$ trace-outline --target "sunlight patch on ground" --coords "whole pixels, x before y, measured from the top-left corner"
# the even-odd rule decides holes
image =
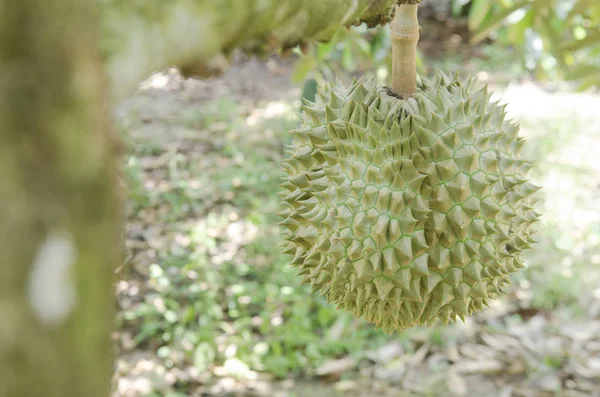
[[[277,117],[281,117],[287,113],[291,112],[291,108],[289,103],[278,101],[267,102],[267,104],[265,107],[254,110],[246,119],[246,124],[249,126],[254,126],[262,121],[275,118]]]

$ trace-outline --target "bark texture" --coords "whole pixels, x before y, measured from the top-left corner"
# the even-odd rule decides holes
[[[0,0],[0,172],[0,397],[62,397],[69,396],[104,397],[109,396],[112,360],[110,336],[114,320],[112,286],[114,270],[120,257],[119,206],[114,143],[111,137],[107,84],[98,43],[96,2],[92,0]]]
[[[307,41],[326,39],[340,26],[348,26],[365,21],[372,26],[389,21],[398,0],[172,0],[148,0],[142,1],[102,0],[102,37],[115,97],[120,98],[128,94],[141,81],[154,71],[173,66],[188,67],[195,64],[203,64],[220,54],[235,48],[244,48],[260,53],[279,48],[288,48]]]

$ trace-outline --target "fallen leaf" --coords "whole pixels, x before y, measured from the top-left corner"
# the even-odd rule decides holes
[[[349,356],[340,359],[330,360],[326,361],[323,365],[316,369],[316,375],[321,376],[335,375],[340,374],[354,368],[357,364],[356,360]]]
[[[340,392],[347,392],[353,390],[357,390],[359,386],[357,382],[353,380],[344,380],[336,383],[334,386],[335,389]]]
[[[463,377],[453,371],[450,371],[446,379],[446,385],[448,389],[453,395],[458,396],[465,396],[467,393],[467,386],[465,381]]]
[[[465,360],[454,365],[452,369],[462,374],[475,373],[492,374],[500,373],[503,367],[502,363],[496,360]]]
[[[398,357],[403,354],[403,348],[400,342],[395,341],[390,343],[386,344],[375,350],[369,351],[365,354],[368,359],[374,362],[379,363],[383,363],[388,362]]]

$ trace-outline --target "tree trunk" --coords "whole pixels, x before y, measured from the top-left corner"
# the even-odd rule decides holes
[[[121,211],[117,191],[116,146],[111,135],[107,85],[96,33],[96,2],[92,0],[0,0],[0,172],[0,397],[108,397],[113,360],[110,336],[114,320],[113,276],[120,254],[119,218]]]
[[[192,70],[222,53],[226,53],[235,48],[244,48],[255,53],[264,53],[274,49],[287,48],[313,40],[324,40],[330,37],[338,27],[358,24],[365,21],[370,27],[388,22],[398,0],[177,0],[164,1],[148,0],[143,1],[103,0],[101,19],[103,48],[108,58],[109,75],[112,82],[113,93],[116,98],[123,98],[152,72],[173,66],[177,66]]]

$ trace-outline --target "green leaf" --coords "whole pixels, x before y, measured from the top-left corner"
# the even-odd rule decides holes
[[[355,71],[357,66],[355,57],[349,47],[345,47],[342,54],[342,58],[341,63],[345,71],[351,72]]]
[[[380,64],[385,61],[387,57],[391,52],[391,43],[389,30],[383,29],[379,29],[374,35],[371,40],[371,57],[375,62],[376,64]]]
[[[534,9],[529,9],[521,20],[513,24],[509,28],[508,35],[508,39],[513,43],[520,44],[525,42],[525,34],[526,30],[532,26],[534,22]]]
[[[364,36],[357,35],[356,37],[351,38],[351,42],[358,50],[360,54],[363,58],[367,59],[371,53],[371,46],[369,42],[364,38]]]
[[[309,73],[317,68],[317,62],[313,57],[309,56],[302,56],[296,63],[292,74],[292,78],[293,82],[298,83],[304,80]]]
[[[569,71],[567,73],[565,77],[569,80],[576,80],[585,79],[593,77],[600,77],[600,65],[590,64],[581,64],[576,66]]]
[[[585,32],[587,33],[586,37],[580,40],[571,40],[566,42],[562,44],[562,49],[565,51],[576,51],[590,47],[595,46],[600,44],[600,29],[595,29],[595,30]]]
[[[600,85],[600,74],[599,74],[586,78],[582,79],[578,85],[577,84],[576,90],[580,92],[588,90],[590,88],[595,87],[599,87]]]
[[[494,3],[490,0],[474,0],[470,10],[468,20],[468,26],[471,31],[477,31],[481,25],[488,15]]]
[[[314,102],[316,97],[318,85],[316,79],[307,79],[304,84],[302,96],[302,98],[308,100],[312,102]]]
[[[557,30],[552,23],[551,18],[553,11],[548,9],[550,15],[546,14],[540,19],[540,24],[539,29],[545,46],[556,60],[559,66],[562,70],[566,69],[566,65],[564,59],[564,53],[561,49],[559,45],[561,38],[561,31],[557,32]]]
[[[572,20],[577,16],[584,14],[589,8],[594,6],[594,3],[598,1],[596,0],[577,0],[569,12],[566,18],[567,22]]]
[[[338,42],[333,39],[329,42],[325,43],[318,43],[316,46],[316,50],[317,60],[321,62],[327,60],[330,55],[334,50],[336,45]]]
[[[457,17],[461,16],[462,11],[465,5],[469,3],[469,0],[456,0],[452,2],[452,15],[453,17]]]
[[[475,44],[483,40],[493,31],[500,27],[509,16],[514,12],[528,5],[527,1],[521,0],[516,2],[513,6],[501,10],[495,13],[490,14],[483,22],[478,28],[475,35],[471,39],[471,43]]]

